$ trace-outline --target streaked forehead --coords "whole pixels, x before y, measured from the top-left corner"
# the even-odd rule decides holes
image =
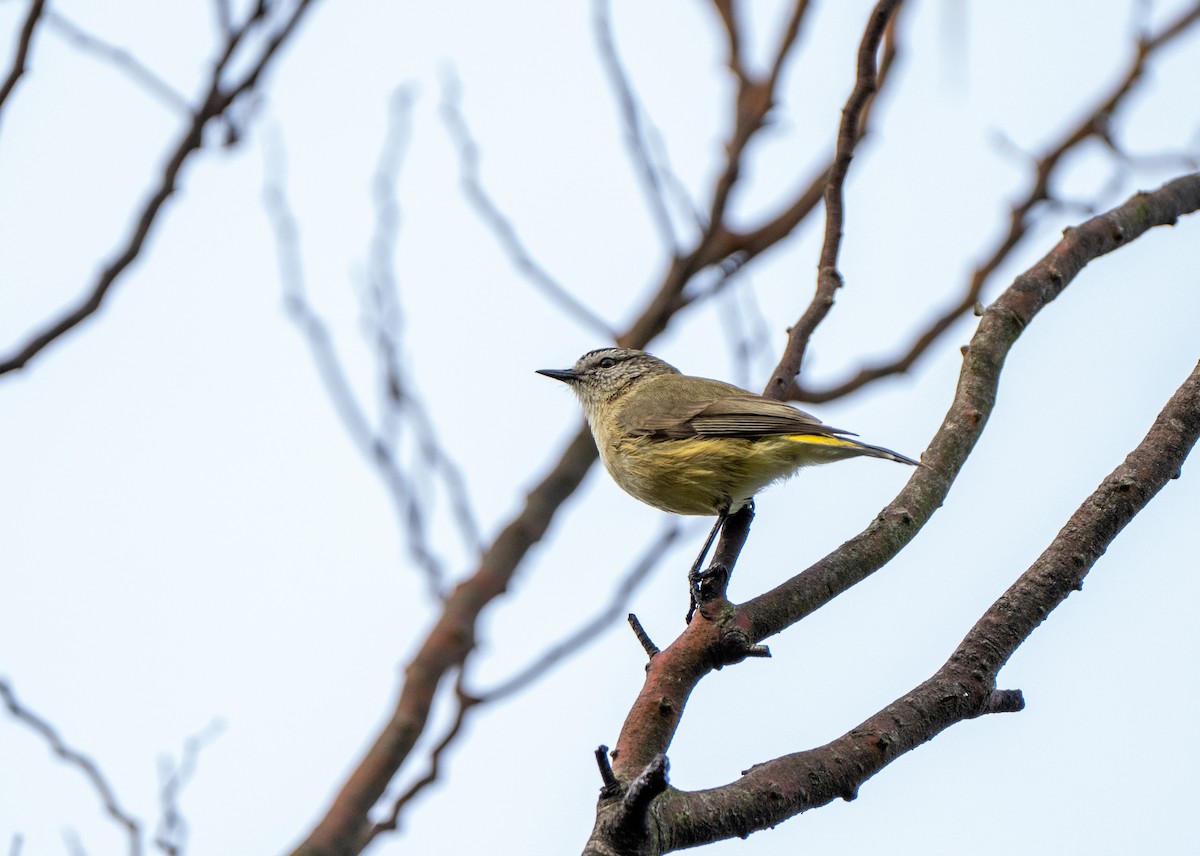
[[[586,353],[577,360],[576,367],[581,367],[585,365],[594,364],[605,357],[609,357],[613,359],[620,359],[628,356],[632,353],[627,349],[612,347],[605,347],[592,350]]]

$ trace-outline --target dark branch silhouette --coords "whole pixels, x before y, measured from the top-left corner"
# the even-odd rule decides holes
[[[184,165],[204,147],[205,129],[216,122],[227,120],[230,110],[257,87],[259,81],[314,3],[310,0],[301,0],[275,21],[274,5],[260,3],[242,24],[234,29],[221,47],[211,70],[205,91],[193,108],[139,212],[135,216],[130,232],[116,248],[109,262],[103,267],[90,287],[75,304],[45,323],[7,356],[0,357],[0,375],[22,369],[45,349],[95,314],[103,304],[110,292],[140,255],[168,201],[175,193]],[[234,52],[243,40],[254,36],[261,42],[253,54],[239,63],[240,74],[231,74],[230,67]]]
[[[21,78],[25,73],[34,35],[39,24],[43,19],[45,0],[32,0],[30,7],[19,33],[11,67],[0,86],[0,118],[9,99]]]
[[[0,680],[0,697],[11,716],[40,735],[50,749],[67,764],[79,770],[99,797],[106,813],[127,835],[129,856],[138,856],[142,853],[141,822],[122,807],[111,784],[93,759],[67,744],[52,725],[22,704],[6,681]]]

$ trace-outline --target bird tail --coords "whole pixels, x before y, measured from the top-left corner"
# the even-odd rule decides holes
[[[847,437],[825,434],[792,435],[791,439],[806,444],[821,446],[844,450],[846,457],[858,455],[881,458],[915,466],[922,466],[920,462],[883,447],[867,444]]]

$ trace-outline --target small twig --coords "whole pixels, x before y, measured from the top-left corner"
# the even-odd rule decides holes
[[[206,91],[200,95],[146,200],[137,214],[129,234],[116,248],[113,255],[82,298],[30,335],[7,356],[0,358],[0,375],[22,369],[47,347],[74,329],[97,312],[114,286],[140,256],[168,200],[175,192],[185,163],[205,146],[205,128],[224,117],[248,92],[252,91],[282,46],[294,32],[307,11],[314,5],[314,0],[297,0],[270,36],[266,36],[256,55],[247,57],[237,67],[244,70],[242,76],[228,79],[228,67],[237,43],[251,30],[267,26],[264,13],[253,13],[244,24],[233,31],[211,70]]]
[[[629,613],[627,617],[627,621],[646,654],[651,659],[661,651],[650,638],[647,632],[637,617],[634,613]]]
[[[1032,213],[1036,207],[1051,200],[1051,184],[1068,155],[1091,138],[1106,139],[1111,118],[1127,101],[1137,82],[1143,77],[1149,61],[1174,40],[1200,21],[1200,4],[1194,4],[1154,37],[1139,40],[1125,73],[1082,119],[1072,126],[1032,164],[1032,183],[1022,199],[1011,204],[1008,217],[1008,228],[982,262],[975,267],[960,298],[941,312],[915,336],[899,356],[867,363],[845,379],[820,387],[813,387],[797,379],[788,381],[784,398],[809,403],[821,403],[843,397],[879,379],[907,372],[962,317],[971,311],[979,301],[984,288],[1030,231],[1033,224]]]
[[[843,109],[834,158],[825,185],[824,199],[826,219],[824,239],[819,261],[816,293],[808,307],[789,333],[787,345],[776,370],[763,393],[769,397],[782,398],[800,371],[805,351],[813,333],[832,307],[837,289],[841,287],[842,281],[837,265],[843,235],[844,211],[844,186],[854,151],[861,137],[862,118],[878,88],[878,48],[902,0],[880,0],[871,13],[858,50],[856,83]]]
[[[222,38],[228,39],[232,29],[232,12],[230,6],[230,0],[213,0],[214,10],[218,31]]]
[[[669,763],[665,755],[660,753],[649,763],[630,785],[613,820],[613,837],[619,840],[643,836],[648,823],[648,813],[649,807],[653,799],[667,790]]]
[[[128,839],[128,851],[131,856],[138,856],[142,851],[140,822],[119,805],[114,789],[92,759],[67,745],[53,726],[21,704],[6,681],[0,679],[0,698],[14,719],[23,723],[42,736],[52,751],[68,764],[79,770],[90,783],[102,802],[106,812],[126,832]]]
[[[518,235],[512,223],[486,192],[481,181],[479,148],[471,134],[459,106],[461,88],[457,78],[447,72],[444,82],[440,113],[445,127],[458,153],[461,186],[468,201],[507,254],[511,264],[529,281],[575,320],[610,341],[616,339],[616,331],[598,315],[580,301],[563,285],[554,278],[535,260]]]
[[[115,68],[151,95],[174,110],[186,114],[192,112],[188,99],[127,50],[112,44],[88,32],[57,11],[51,10],[46,13],[46,22],[77,48],[98,57],[100,61]]]
[[[591,619],[544,652],[532,662],[491,690],[477,694],[482,701],[492,702],[516,693],[547,674],[558,663],[581,650],[588,643],[595,640],[600,632],[614,621],[626,608],[631,597],[679,535],[680,527],[672,520],[642,554],[617,585],[607,605]]]
[[[593,0],[593,29],[600,57],[618,104],[625,133],[626,147],[633,161],[661,239],[675,257],[679,254],[679,243],[666,202],[663,171],[652,159],[643,126],[643,112],[633,91],[632,85],[617,53],[612,31],[609,0]]]
[[[713,615],[712,607],[727,602],[727,591],[734,567],[747,538],[754,516],[754,505],[752,501],[726,519],[711,564],[702,572],[689,579],[690,595],[689,609],[685,621],[690,623],[695,611],[699,611],[702,616],[711,620]]]
[[[601,797],[613,796],[619,791],[620,783],[614,774],[608,758],[609,747],[602,744],[595,750],[594,754],[603,783]]]
[[[25,72],[34,33],[43,15],[45,0],[32,0],[29,11],[24,21],[18,37],[12,63],[8,74],[0,86],[0,111],[2,111],[10,95]]]
[[[386,486],[407,535],[405,541],[411,557],[423,575],[431,594],[440,598],[445,574],[441,561],[429,547],[426,538],[425,510],[420,496],[387,444],[376,435],[352,388],[326,323],[309,301],[305,292],[303,266],[300,256],[299,226],[286,196],[282,144],[269,135],[265,136],[263,206],[275,236],[285,312],[305,338],[327,393],[353,442],[374,467]]]
[[[191,779],[194,774],[200,751],[218,737],[225,727],[221,720],[215,720],[203,729],[185,740],[178,765],[167,759],[160,761],[160,776],[162,781],[159,797],[161,814],[155,836],[155,846],[168,856],[181,856],[185,849],[188,827],[179,807],[179,796],[184,787]]]
[[[404,808],[429,786],[437,781],[440,771],[441,760],[445,752],[459,734],[469,711],[482,701],[465,693],[462,687],[462,677],[460,672],[455,691],[458,706],[454,720],[443,737],[430,753],[428,769],[425,774],[411,785],[393,801],[387,819],[371,825],[365,834],[364,839],[353,852],[362,852],[370,842],[383,833],[393,831],[398,828],[400,816]]]
[[[70,856],[90,856],[83,844],[81,837],[76,829],[72,827],[66,827],[62,831],[63,844]]]
[[[979,711],[966,718],[972,718],[995,713],[1012,713],[1024,710],[1025,704],[1023,693],[1019,690],[993,690],[981,706]]]

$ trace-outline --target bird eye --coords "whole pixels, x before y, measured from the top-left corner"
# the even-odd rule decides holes
[[[605,357],[600,360],[598,364],[600,368],[611,368],[617,363],[614,359],[609,357]]]

